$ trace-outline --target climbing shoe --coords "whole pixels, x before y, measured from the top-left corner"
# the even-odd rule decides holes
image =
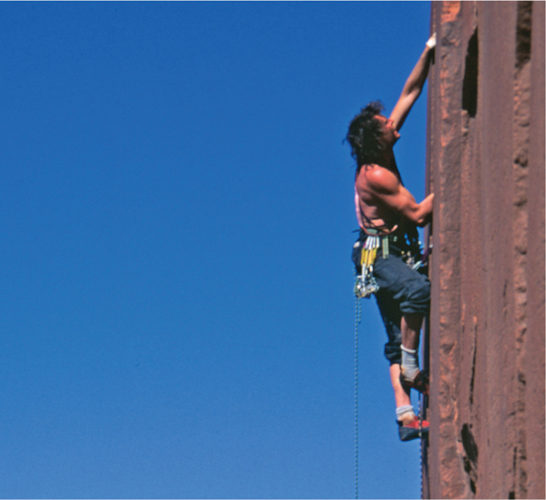
[[[411,422],[404,425],[401,421],[397,421],[399,428],[399,436],[401,441],[408,441],[416,439],[422,437],[428,437],[429,426],[429,422],[425,420],[420,421],[419,417],[415,416]]]
[[[427,372],[419,371],[416,377],[412,380],[405,378],[402,370],[400,377],[400,381],[404,388],[412,388],[425,395],[428,396],[429,392],[429,378]]]

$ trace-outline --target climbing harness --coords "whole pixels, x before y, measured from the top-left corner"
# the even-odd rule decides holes
[[[379,286],[373,275],[373,267],[380,247],[384,260],[389,256],[389,249],[390,241],[396,242],[400,236],[394,236],[392,233],[379,235],[377,230],[373,228],[367,228],[366,232],[373,234],[368,234],[361,252],[360,264],[362,269],[361,274],[356,276],[354,290],[355,296],[359,298],[368,298],[379,290]],[[401,251],[401,257],[408,266],[416,270],[426,264],[430,250],[430,246],[422,258],[416,261],[415,256],[415,249],[411,248],[406,251]],[[420,255],[420,249],[421,243],[417,242],[418,255]],[[358,240],[357,245],[362,244]]]

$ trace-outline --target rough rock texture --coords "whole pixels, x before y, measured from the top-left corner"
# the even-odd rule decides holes
[[[424,445],[423,496],[427,498],[545,498],[545,368],[544,263],[545,101],[544,2],[443,2],[432,2],[432,30],[437,32],[436,54],[429,78],[428,182],[435,195],[431,273],[433,295],[429,339],[431,383],[428,411],[431,428],[429,443]]]

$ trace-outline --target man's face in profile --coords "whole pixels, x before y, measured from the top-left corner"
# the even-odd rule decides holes
[[[382,124],[383,130],[383,134],[382,143],[389,148],[392,148],[396,142],[400,137],[400,135],[394,126],[394,123],[392,119],[388,119],[382,115],[376,115],[376,119]]]

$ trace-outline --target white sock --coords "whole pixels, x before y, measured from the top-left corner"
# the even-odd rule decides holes
[[[401,369],[404,377],[410,380],[414,380],[419,371],[419,366],[418,355],[417,350],[408,349],[402,345],[401,347],[402,353],[402,360]]]
[[[396,417],[397,421],[402,421],[406,420],[408,421],[412,420],[415,416],[414,410],[412,405],[405,405],[396,408]]]

